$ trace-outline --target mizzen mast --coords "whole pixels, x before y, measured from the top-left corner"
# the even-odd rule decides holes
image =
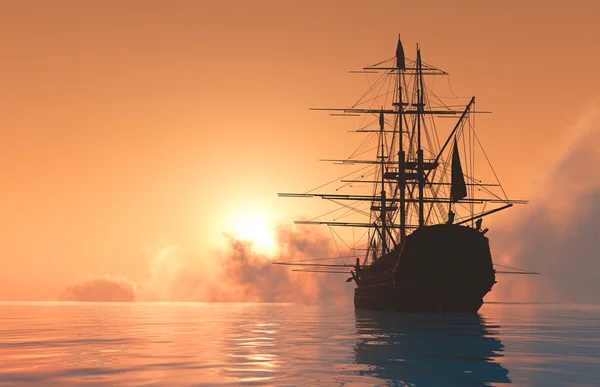
[[[382,254],[385,254],[388,250],[386,235],[388,231],[387,226],[387,205],[385,183],[386,162],[385,149],[385,120],[383,110],[379,116],[380,133],[379,137],[380,149],[380,156],[379,154],[381,173],[381,199],[380,206],[381,232],[381,246]],[[374,206],[372,210],[376,209]]]

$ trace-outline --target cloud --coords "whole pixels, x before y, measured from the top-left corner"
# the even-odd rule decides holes
[[[521,215],[509,225],[505,225],[498,230],[493,230],[493,247],[497,262],[542,272],[539,277],[509,276],[500,277],[495,297],[504,301],[527,301],[593,303],[600,303],[600,268],[598,232],[600,228],[600,176],[597,171],[600,161],[600,110],[594,106],[567,132],[574,138],[566,143],[555,164],[549,171],[538,195],[526,209],[519,209]]]
[[[152,294],[158,295],[158,299],[172,301],[241,302],[297,302],[310,303],[346,301],[351,297],[352,286],[346,285],[344,276],[313,273],[292,273],[289,267],[272,265],[273,258],[256,250],[250,242],[237,240],[229,235],[226,249],[217,253],[210,259],[201,260],[185,256],[182,251],[168,247],[159,251],[151,261],[151,278],[142,287],[152,299]],[[280,228],[278,232],[277,242],[280,260],[296,260],[322,258],[331,255],[333,250],[330,239],[314,231]]]
[[[91,278],[70,284],[66,287],[60,296],[60,300],[65,301],[80,301],[103,302],[130,302],[135,301],[136,291],[136,284],[126,279],[108,276],[96,278]]]
[[[272,265],[274,258],[254,248],[251,243],[228,236],[226,248],[208,257],[194,256],[175,246],[168,246],[149,252],[148,278],[137,283],[127,280],[108,276],[79,282],[68,285],[60,299],[64,300],[93,301],[189,301],[214,302],[287,302],[314,303],[351,302],[353,286],[345,282],[347,276],[336,274],[308,273],[291,272],[289,266]],[[331,239],[315,230],[279,228],[277,235],[277,248],[279,252],[275,259],[284,261],[313,259],[334,256],[334,249]]]

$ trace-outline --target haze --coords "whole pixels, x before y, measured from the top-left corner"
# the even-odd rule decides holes
[[[598,268],[594,239],[600,178],[597,170],[600,90],[599,5],[591,1],[549,2],[451,2],[434,0],[421,4],[404,1],[239,1],[217,2],[181,1],[7,1],[0,5],[0,124],[1,232],[0,300],[54,300],[91,279],[154,289],[148,299],[161,299],[163,292],[176,299],[229,300],[237,297],[212,292],[210,298],[196,285],[173,292],[174,273],[192,264],[190,283],[203,281],[226,260],[247,269],[261,253],[236,239],[245,236],[234,230],[243,218],[261,219],[245,228],[270,229],[250,238],[255,242],[262,240],[268,250],[271,237],[286,254],[316,257],[334,250],[317,230],[307,234],[290,229],[293,219],[320,214],[320,203],[279,199],[276,192],[303,192],[341,175],[338,168],[317,162],[319,158],[346,156],[361,139],[348,132],[347,122],[307,109],[313,106],[350,106],[367,86],[363,77],[348,72],[393,56],[399,32],[408,57],[414,57],[415,44],[420,43],[424,60],[449,72],[453,91],[460,96],[477,96],[478,108],[494,112],[478,119],[478,133],[508,194],[515,199],[530,199],[532,204],[486,219],[495,259],[546,273],[546,277],[511,288],[499,286],[498,295],[523,300],[549,293],[545,300],[598,302],[600,291],[590,292]],[[250,300],[280,300],[248,284],[283,276],[261,262],[251,278],[237,272],[235,285],[256,296]],[[335,298],[348,293],[348,286],[337,276],[341,291],[326,283]],[[290,283],[311,288],[321,283],[289,276]],[[321,298],[319,291],[298,290],[298,297]],[[571,268],[567,279],[559,276],[566,266]],[[552,239],[558,248],[548,248],[548,234]]]

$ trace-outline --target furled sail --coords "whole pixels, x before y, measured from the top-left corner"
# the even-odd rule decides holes
[[[399,37],[396,53],[396,66],[397,68],[402,70],[406,70],[405,57],[403,47]]]
[[[467,196],[466,186],[462,169],[457,144],[456,137],[454,143],[454,147],[452,159],[451,182],[451,202],[457,202]]]

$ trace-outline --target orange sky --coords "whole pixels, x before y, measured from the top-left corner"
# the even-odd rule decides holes
[[[514,199],[536,197],[535,186],[571,134],[567,130],[600,96],[600,55],[598,51],[600,5],[593,1],[571,1],[549,5],[543,1],[467,2],[429,1],[424,3],[400,1],[237,1],[7,1],[0,5],[0,176],[4,184],[0,196],[1,231],[0,300],[52,300],[67,283],[86,276],[117,275],[137,280],[148,276],[148,252],[169,244],[207,257],[238,214],[255,213],[286,224],[303,215],[318,215],[309,202],[277,199],[276,192],[303,192],[339,175],[339,169],[317,163],[319,158],[346,156],[360,140],[359,135],[346,132],[348,123],[307,109],[312,106],[350,106],[363,92],[367,84],[362,77],[348,72],[393,56],[398,33],[402,34],[406,55],[413,58],[415,43],[420,43],[424,60],[449,72],[453,91],[462,96],[477,95],[479,109],[495,113],[478,119],[478,133],[507,191]]]

